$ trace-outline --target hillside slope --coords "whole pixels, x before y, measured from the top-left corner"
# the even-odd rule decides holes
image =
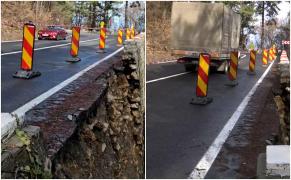
[[[175,58],[171,56],[170,47],[171,24],[171,14],[172,2],[147,2],[146,24],[147,28],[146,39],[147,37],[147,64],[152,63],[163,61],[166,61]]]
[[[10,40],[17,40],[22,38],[22,32],[23,24],[29,21],[31,21],[37,26],[37,30],[42,28],[48,25],[56,24],[66,26],[70,26],[73,13],[73,2],[58,2],[40,1],[28,2],[13,1],[9,2],[1,2],[1,41]]]

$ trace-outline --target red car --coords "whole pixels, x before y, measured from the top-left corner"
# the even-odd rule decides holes
[[[67,32],[60,26],[47,26],[47,28],[43,30],[39,30],[38,33],[38,38],[39,40],[44,39],[50,39],[61,40],[65,40],[67,36]]]

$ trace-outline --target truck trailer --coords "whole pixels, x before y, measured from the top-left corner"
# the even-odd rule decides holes
[[[236,13],[222,3],[189,2],[173,2],[172,6],[171,23],[171,48],[172,54],[180,57],[178,60],[179,63],[184,63],[186,71],[191,71],[196,70],[200,53],[208,53],[211,57],[211,66],[213,66],[219,71],[227,72],[229,67],[230,52],[236,50],[238,51],[241,21],[240,15]]]

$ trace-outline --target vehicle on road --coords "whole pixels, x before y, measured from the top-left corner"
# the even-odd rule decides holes
[[[223,4],[224,3],[214,3],[192,2],[173,2],[172,6],[171,25],[171,46],[172,54],[180,56],[177,63],[184,63],[186,71],[192,71],[196,69],[200,53],[208,53],[211,57],[211,66],[215,66],[216,70],[227,72],[229,67],[230,52],[239,48],[239,42],[241,21],[241,17]]]
[[[65,29],[60,26],[56,26],[52,25],[53,26],[47,26],[45,29],[41,30],[38,31],[38,38],[39,40],[46,39],[63,40],[65,40],[67,36],[68,33],[65,30]]]

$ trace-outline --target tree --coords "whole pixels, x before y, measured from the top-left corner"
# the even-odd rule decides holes
[[[272,18],[276,15],[278,15],[278,11],[280,10],[278,7],[279,1],[257,1],[256,4],[256,14],[261,15],[262,20],[261,25],[261,43],[260,48],[263,49],[264,47],[264,35],[265,15],[265,11],[267,17]]]
[[[56,24],[61,25],[67,28],[71,26],[73,15],[74,17],[74,7],[75,3],[71,1],[9,1],[2,1],[1,4],[1,15],[2,17],[1,22],[2,28],[1,30],[2,38],[6,40],[17,39],[21,39],[22,37],[23,24],[29,22],[27,21],[32,21],[36,26],[37,30],[45,28],[45,26],[50,25]]]
[[[279,20],[278,22],[277,29],[278,33],[275,35],[274,39],[276,43],[280,49],[285,49],[287,52],[288,57],[290,57],[290,45],[283,45],[281,44],[282,40],[290,40],[290,12],[289,12],[286,19]]]
[[[261,48],[261,44],[265,44],[264,45],[263,49],[271,47],[274,43],[275,35],[276,37],[278,33],[277,24],[277,19],[271,19],[267,21],[265,21],[264,28],[264,39],[261,39],[262,30],[261,28],[261,24],[256,27],[257,35],[258,35],[257,40],[257,44],[256,42],[257,47]]]
[[[67,26],[71,25],[72,21],[72,17],[74,12],[74,6],[73,2],[65,1],[54,1],[56,2],[52,2],[52,4],[49,4],[47,5],[51,7],[51,11],[52,15],[51,14],[52,19],[54,19],[53,21],[57,22],[58,24],[62,24]]]
[[[88,6],[89,6],[87,2],[83,1],[76,1],[75,4],[75,13],[74,20],[73,24],[80,25],[82,24],[82,21],[84,17],[88,17],[89,12],[88,11]]]
[[[121,4],[123,2],[119,1],[103,1],[98,3],[99,12],[97,18],[102,21],[104,21],[106,26],[108,27],[109,23],[109,20],[114,16],[118,16],[120,15],[117,7],[116,6]]]
[[[96,22],[98,14],[98,2],[94,1],[89,1],[91,2],[87,2],[89,3],[89,7],[88,20],[87,22],[88,26],[92,27],[90,28],[95,28],[96,26]]]
[[[125,25],[124,23],[125,27],[126,28],[130,27],[128,25],[128,1],[126,1],[125,8]]]
[[[145,5],[143,2],[135,1],[134,1],[129,4],[129,8],[127,14],[128,12],[128,20],[129,20],[131,25],[135,27],[135,29],[142,31],[144,30],[144,24],[145,15],[144,13]]]
[[[251,34],[255,34],[255,26],[253,25],[255,20],[253,15],[255,14],[255,6],[254,8],[255,2],[247,1],[225,1],[227,2],[222,2],[229,7],[235,12],[241,15],[241,20],[240,39],[240,46],[244,49],[246,48],[246,44],[247,36]]]

